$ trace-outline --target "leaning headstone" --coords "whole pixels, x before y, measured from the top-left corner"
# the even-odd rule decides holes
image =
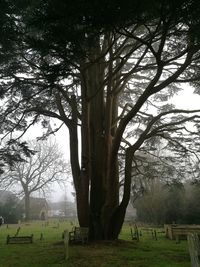
[[[2,216],[0,216],[0,228],[1,226],[4,222],[4,220]]]
[[[20,229],[21,231],[21,226],[20,228],[19,226],[16,232],[15,237],[17,237],[19,233]]]
[[[64,240],[65,254],[65,260],[68,260],[69,256],[69,232],[70,231],[66,230],[64,232]]]
[[[151,230],[152,239],[157,241],[157,234],[156,230],[151,229],[153,230]]]
[[[40,240],[43,240],[43,233],[41,233],[40,236]]]
[[[191,267],[199,267],[199,259],[198,257],[200,253],[200,248],[198,236],[196,233],[191,233],[187,235],[188,244],[189,248],[189,250],[191,261]]]

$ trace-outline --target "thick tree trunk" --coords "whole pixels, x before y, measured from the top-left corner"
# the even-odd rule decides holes
[[[99,67],[96,63],[89,71],[90,78],[93,77],[93,80],[88,80],[89,84],[89,92],[91,97],[89,105],[89,136],[90,158],[90,179],[91,183],[90,196],[90,234],[91,238],[96,239],[104,239],[103,232],[102,218],[101,216],[102,212],[102,208],[104,204],[105,200],[105,152],[104,141],[105,136],[104,119],[104,93],[103,88],[99,88],[101,80]],[[95,97],[92,96],[95,95]]]
[[[89,205],[88,201],[89,187],[88,177],[84,169],[80,169],[78,158],[78,140],[77,127],[75,124],[72,128],[71,126],[69,133],[70,133],[70,154],[72,170],[73,177],[76,194],[77,212],[79,223],[82,227],[88,226],[89,222]]]
[[[28,191],[23,191],[25,192],[25,197],[24,198],[25,204],[24,202],[25,206],[25,221],[29,221],[30,219],[30,196]]]
[[[119,206],[119,184],[118,161],[118,156],[113,149],[113,140],[115,136],[117,126],[116,122],[118,114],[118,97],[113,90],[114,86],[112,58],[112,51],[110,51],[110,60],[109,64],[105,64],[101,49],[97,41],[97,45],[88,57],[90,63],[86,62],[81,64],[81,89],[82,113],[81,119],[82,123],[81,130],[81,138],[82,142],[81,147],[81,156],[82,164],[78,174],[77,169],[78,163],[76,163],[78,150],[76,138],[77,138],[77,132],[71,132],[71,157],[75,163],[74,166],[73,176],[78,178],[74,178],[77,200],[77,205],[79,222],[81,226],[86,226],[88,222],[87,219],[89,213],[89,220],[90,238],[94,240],[99,240],[108,239],[112,240],[117,238],[121,229],[123,222],[130,195],[130,181],[127,179],[125,194]],[[104,85],[106,72],[109,72],[109,79]],[[89,202],[88,207],[88,192],[90,189]]]
[[[69,129],[70,145],[70,156],[72,175],[76,193],[77,213],[80,226],[84,227],[89,225],[89,179],[87,163],[88,159],[87,154],[87,145],[85,145],[88,134],[87,133],[87,123],[86,119],[82,121],[83,128],[84,126],[84,131],[82,131],[82,163],[80,169],[79,158],[79,148],[78,129],[77,131],[78,125],[78,120],[79,112],[77,106],[77,100],[75,95],[72,95],[70,99],[67,95],[67,100],[71,108],[72,117],[71,120],[66,116],[63,108],[61,99],[59,93],[56,96],[56,103],[61,117],[63,121]],[[85,118],[84,113],[86,113],[83,107],[83,118]]]
[[[107,83],[107,85],[103,85],[105,77],[105,67],[104,59],[96,60],[100,52],[100,48],[97,44],[97,46],[90,55],[92,64],[85,63],[82,69],[81,77],[82,81],[81,87],[82,103],[82,167],[84,169],[85,175],[89,177],[90,185],[89,227],[90,229],[90,238],[98,240],[107,239],[115,239],[120,232],[122,223],[117,223],[120,217],[120,222],[123,221],[126,209],[124,204],[119,207],[119,185],[118,162],[118,156],[112,152],[112,145],[115,134],[116,127],[115,123],[118,113],[117,107],[118,103],[118,98],[112,91],[113,84],[112,73],[110,73],[111,78]],[[85,191],[81,189],[81,190],[76,186],[78,214],[83,211],[86,204],[81,200]],[[112,72],[112,61],[109,67],[109,71]]]
[[[133,156],[134,154],[132,149],[131,148],[127,148],[129,149],[126,149],[125,158],[125,175],[124,184],[123,197],[121,202],[114,212],[110,222],[109,229],[109,235],[110,239],[114,239],[118,238],[118,236],[121,230],[124,220],[126,212],[126,209],[128,205],[130,198],[131,180],[132,164]]]
[[[81,227],[88,227],[89,225],[89,209],[88,196],[89,192],[88,185],[88,176],[87,178],[83,172],[80,179],[80,183],[76,191],[77,210],[77,212],[79,223]]]

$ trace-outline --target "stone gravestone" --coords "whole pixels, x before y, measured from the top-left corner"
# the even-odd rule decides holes
[[[66,230],[64,232],[64,240],[65,254],[65,260],[68,260],[69,256],[69,232],[70,231]]]
[[[191,267],[199,267],[199,260],[198,256],[200,255],[200,248],[199,241],[197,233],[191,233],[187,235],[188,245],[189,246],[189,250],[191,261]]]

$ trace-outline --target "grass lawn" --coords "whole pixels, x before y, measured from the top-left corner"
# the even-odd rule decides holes
[[[70,246],[69,255],[69,259],[66,263],[64,260],[64,246],[62,242],[62,233],[64,229],[71,229],[71,226],[69,222],[64,222],[60,223],[58,228],[58,221],[51,221],[47,227],[41,222],[27,224],[21,224],[19,235],[34,235],[34,244],[6,244],[6,238],[8,234],[12,236],[15,234],[19,225],[9,225],[8,230],[6,225],[0,228],[0,267],[54,267],[58,266],[69,267],[150,267],[190,267],[190,259],[186,241],[181,241],[181,244],[176,244],[175,241],[167,240],[164,235],[160,234],[157,241],[153,240],[149,234],[143,234],[139,242],[130,240],[130,230],[129,226],[125,225],[122,230],[119,241],[107,242],[100,242],[90,243],[87,245],[76,245]],[[40,240],[41,232],[43,235],[43,240]]]

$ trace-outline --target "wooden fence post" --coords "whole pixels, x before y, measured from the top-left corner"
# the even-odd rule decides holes
[[[199,243],[198,234],[196,233],[189,233],[187,236],[188,243],[190,256],[191,260],[191,267],[199,267],[199,261],[198,256],[200,253],[200,247]]]
[[[64,232],[64,240],[65,254],[65,260],[67,261],[69,258],[69,232],[70,231],[66,230]]]

